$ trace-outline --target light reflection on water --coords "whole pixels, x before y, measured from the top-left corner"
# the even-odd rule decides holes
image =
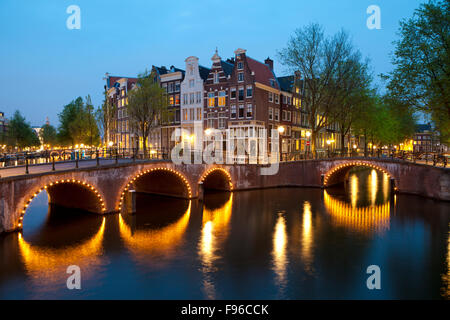
[[[13,234],[0,238],[5,259],[0,262],[0,298],[125,298],[262,299],[285,298],[291,299],[314,298],[450,298],[450,270],[449,204],[411,196],[397,195],[391,200],[388,177],[371,169],[350,171],[347,185],[325,190],[305,188],[274,189],[229,193],[206,194],[203,202],[196,200],[189,201],[150,196],[138,197],[138,212],[134,215],[124,214],[101,217],[84,213],[71,213],[65,209],[51,208],[47,211],[44,197],[40,195],[34,200],[25,216],[23,235]],[[380,264],[383,274],[383,290],[379,292],[367,291],[365,268],[371,264]],[[82,272],[82,291],[75,292],[66,289],[66,268],[73,264],[80,265]],[[414,273],[415,286],[411,288],[411,280],[404,277]]]

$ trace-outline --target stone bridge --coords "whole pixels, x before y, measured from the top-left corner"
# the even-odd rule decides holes
[[[77,208],[101,214],[121,211],[129,191],[159,194],[185,198],[202,198],[204,190],[211,189],[231,191],[264,188],[293,186],[298,187],[326,187],[340,183],[347,179],[349,170],[355,166],[366,166],[385,172],[391,179],[391,185],[396,192],[415,194],[446,201],[450,201],[450,169],[440,168],[394,160],[355,158],[340,158],[323,160],[308,160],[280,163],[278,173],[274,175],[261,175],[262,165],[233,165],[177,164],[161,161],[143,161],[113,164],[99,167],[92,167],[14,176],[0,178],[0,232],[20,230],[24,214],[34,197],[42,191],[46,189],[51,204]]]

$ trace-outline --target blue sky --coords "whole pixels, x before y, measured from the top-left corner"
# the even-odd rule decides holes
[[[278,76],[287,73],[276,58],[276,53],[286,45],[288,39],[295,29],[313,22],[319,22],[329,35],[343,28],[351,34],[355,45],[372,61],[373,72],[377,74],[391,71],[390,56],[400,20],[409,17],[422,1],[416,0],[282,0],[275,1],[251,0],[182,0],[160,1],[138,0],[121,1],[111,0],[33,0],[0,0],[0,73],[2,80],[0,91],[0,111],[4,111],[8,118],[17,108],[34,125],[42,125],[47,115],[53,125],[58,125],[58,114],[64,105],[79,96],[85,97],[90,94],[95,107],[101,104],[105,72],[115,75],[133,76],[154,64],[184,68],[184,58],[193,55],[198,56],[202,65],[209,67],[216,45],[222,58],[231,57],[236,48],[245,48],[249,56],[262,61],[269,56],[275,60],[275,71]],[[366,25],[367,16],[366,10],[369,5],[378,5],[381,10],[381,30],[369,30]],[[81,8],[81,30],[69,30],[66,26],[67,15],[66,10],[72,4]]]

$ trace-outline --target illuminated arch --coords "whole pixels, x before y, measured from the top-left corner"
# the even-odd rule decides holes
[[[227,180],[227,185],[223,184],[223,188],[212,188],[215,189],[224,189],[227,191],[231,191],[233,190],[233,186],[232,179],[230,173],[226,170],[222,168],[218,167],[216,167],[207,170],[203,173],[199,181],[199,184],[203,184],[204,189],[208,189],[208,187],[204,185],[207,183],[208,178],[210,178],[217,173],[218,173]]]
[[[60,179],[62,180],[57,180],[49,183],[41,187],[34,192],[29,196],[25,197],[26,201],[21,211],[20,210],[18,226],[21,230],[22,226],[23,218],[25,214],[28,207],[32,201],[39,193],[52,187],[61,184],[75,184],[89,191],[95,195],[98,200],[99,205],[102,213],[106,211],[105,205],[105,201],[100,193],[95,187],[88,183],[80,180],[72,179]]]
[[[121,211],[124,202],[124,198],[126,193],[129,189],[132,184],[139,178],[147,174],[157,171],[167,172],[176,175],[180,180],[183,184],[186,189],[187,194],[189,199],[193,198],[192,197],[192,191],[189,183],[187,179],[184,175],[177,171],[173,169],[164,167],[159,167],[155,168],[143,170],[138,173],[130,180],[127,183],[122,189],[123,190],[120,195],[117,205],[118,211]]]
[[[360,166],[372,168],[376,170],[380,171],[385,174],[391,179],[393,178],[392,174],[390,173],[384,168],[369,162],[361,161],[352,161],[344,163],[335,166],[326,172],[323,183],[324,187],[327,187],[336,183],[339,182],[338,176],[346,175],[350,169],[356,166]]]

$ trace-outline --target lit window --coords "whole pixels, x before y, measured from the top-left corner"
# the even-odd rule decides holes
[[[209,94],[208,92],[208,106],[210,107],[214,107],[215,105],[215,96],[214,92],[210,92]]]
[[[174,97],[172,96],[170,96],[169,100],[169,104],[172,105],[174,105]]]
[[[218,106],[225,106],[226,100],[226,95],[225,91],[220,91],[219,94],[218,102]]]
[[[180,105],[180,96],[181,95],[177,94],[175,96],[175,105]]]

